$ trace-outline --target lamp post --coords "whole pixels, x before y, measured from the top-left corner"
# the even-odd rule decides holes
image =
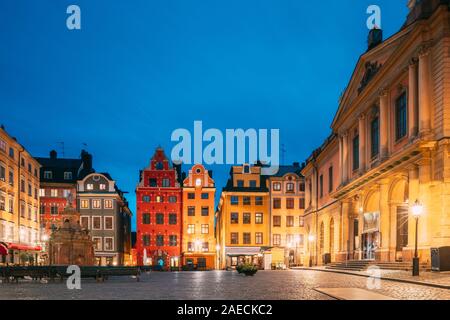
[[[313,264],[312,259],[312,245],[315,239],[314,235],[310,234],[308,237],[309,243],[309,267],[312,267]]]
[[[412,207],[412,214],[415,219],[415,248],[413,262],[413,266],[412,275],[415,276],[419,276],[419,267],[418,246],[418,225],[419,219],[423,212],[423,205],[418,201],[420,200],[416,200],[416,201]]]

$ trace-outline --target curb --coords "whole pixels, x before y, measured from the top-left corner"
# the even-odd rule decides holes
[[[396,282],[413,284],[431,287],[450,290],[450,286],[431,283],[420,281],[416,281],[405,279],[393,278],[383,277],[379,277],[379,279],[388,281],[392,281]],[[325,269],[317,269],[311,268],[297,267],[293,267],[295,268],[291,268],[291,270],[300,270],[319,271],[323,272],[336,273],[350,275],[364,277],[369,278],[372,276],[362,274],[354,273],[346,271],[333,270]]]

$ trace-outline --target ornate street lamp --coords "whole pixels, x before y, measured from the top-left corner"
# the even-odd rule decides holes
[[[308,236],[309,246],[309,256],[310,254],[309,261],[309,267],[312,267],[313,264],[312,259],[312,245],[315,240],[315,236],[311,234]]]
[[[413,266],[412,275],[415,276],[419,276],[419,267],[418,246],[418,224],[420,216],[423,214],[423,205],[418,201],[420,200],[416,200],[416,201],[412,207],[412,214],[415,219],[416,224],[415,229],[415,249],[413,261]]]

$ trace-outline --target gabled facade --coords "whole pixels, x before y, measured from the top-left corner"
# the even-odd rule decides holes
[[[271,235],[270,244],[272,248],[272,263],[276,265],[291,266],[304,264],[305,236],[304,221],[305,199],[305,184],[299,163],[295,163],[290,166],[280,166],[278,173],[276,175],[268,177],[269,188],[270,192],[270,213],[271,219],[270,224],[270,231]]]
[[[118,266],[131,264],[131,212],[123,192],[117,188],[116,183],[107,173],[91,173],[77,183],[77,205],[80,216],[80,223],[84,229],[90,230],[90,234],[94,243],[94,252],[96,265],[107,266]]]
[[[138,264],[162,269],[171,268],[180,269],[181,250],[182,210],[182,191],[179,179],[179,170],[171,165],[163,150],[164,149],[158,148],[152,157],[149,166],[140,172],[140,181],[136,189],[137,205],[137,240],[136,247]]]
[[[182,201],[183,205],[182,220],[182,265],[185,269],[190,270],[194,269],[201,270],[210,270],[215,269],[216,257],[216,246],[214,226],[215,194],[215,183],[211,176],[211,172],[205,169],[204,165],[195,165],[190,169],[186,178],[183,183],[183,194]]]
[[[233,166],[230,173],[230,177],[225,188],[223,188],[216,214],[216,239],[219,246],[218,265],[220,269],[229,268],[233,268],[240,264],[247,263],[253,263],[264,268],[264,262],[263,255],[270,244],[270,226],[269,193],[266,177],[261,174],[261,165],[250,166],[246,164],[241,166]]]

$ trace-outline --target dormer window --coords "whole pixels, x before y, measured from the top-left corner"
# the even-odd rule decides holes
[[[64,180],[71,180],[72,178],[72,172],[64,172]]]
[[[105,191],[106,189],[106,184],[100,184],[99,187],[100,190]]]
[[[250,172],[250,166],[247,164],[246,163],[243,167],[243,173],[245,174],[249,174]]]
[[[202,185],[202,180],[199,178],[197,178],[195,183],[196,187],[201,187]]]
[[[93,190],[94,189],[94,185],[92,184],[87,184],[86,187],[87,190]]]
[[[52,179],[52,171],[45,171],[44,174],[44,179]]]
[[[162,162],[157,162],[155,166],[156,170],[163,170],[164,168],[164,166]]]

